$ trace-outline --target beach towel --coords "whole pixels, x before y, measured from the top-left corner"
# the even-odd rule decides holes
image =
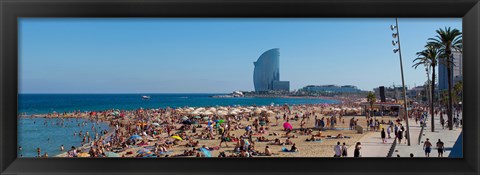
[[[162,155],[169,154],[173,153],[173,151],[170,151],[164,152],[163,151],[159,153]]]
[[[284,146],[282,149],[282,152],[294,153],[298,153],[296,152],[292,152],[286,148]]]
[[[207,157],[211,157],[210,151],[204,148],[200,148],[200,149],[205,156]]]

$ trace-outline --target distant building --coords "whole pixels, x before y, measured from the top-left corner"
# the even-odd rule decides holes
[[[276,91],[288,91],[286,92],[290,91],[290,86],[289,81],[274,81],[273,84],[273,89]]]
[[[453,82],[454,84],[462,80],[463,76],[463,60],[462,53],[455,51],[453,53],[452,51],[453,57],[453,62],[455,66],[453,68]]]
[[[426,88],[425,86],[417,86],[408,90],[407,91],[407,96],[409,99],[418,98],[422,95],[425,95],[421,93],[427,93],[425,92]]]
[[[254,64],[255,67],[253,76],[254,86],[256,92],[277,91],[289,91],[289,81],[280,81],[279,60],[280,53],[278,48],[274,49],[271,49],[263,53]]]
[[[453,51],[452,53],[453,59],[453,64],[451,64],[451,73],[453,85],[452,86],[457,82],[461,80],[463,76],[463,62],[462,53],[461,53],[457,51]],[[444,62],[445,61],[440,61],[438,65],[438,86],[440,91],[449,89],[448,88],[448,74],[447,67]]]
[[[360,92],[362,91],[355,86],[349,85],[342,86],[332,85],[309,85],[304,87],[303,86],[302,90],[308,92],[312,92],[331,93],[355,93]]]
[[[403,90],[402,86],[392,86],[390,87],[386,87],[384,88],[385,92],[385,97],[388,99],[394,99],[396,100],[403,99]],[[374,88],[375,96],[380,97],[380,88]]]

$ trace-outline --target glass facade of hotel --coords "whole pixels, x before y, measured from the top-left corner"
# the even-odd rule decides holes
[[[259,92],[262,91],[267,91],[274,90],[273,82],[275,81],[279,81],[280,79],[279,68],[279,55],[280,57],[279,49],[272,49],[263,53],[254,64],[255,67],[254,70],[253,78],[255,91]]]

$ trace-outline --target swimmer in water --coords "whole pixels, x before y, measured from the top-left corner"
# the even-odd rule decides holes
[[[64,151],[64,145],[62,144],[60,148],[61,151]]]
[[[37,156],[40,157],[41,155],[41,149],[39,148],[37,148]]]

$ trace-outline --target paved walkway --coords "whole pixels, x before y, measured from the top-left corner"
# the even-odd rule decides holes
[[[387,139],[387,143],[382,143],[381,134],[381,132],[366,131],[367,133],[366,135],[361,138],[358,142],[362,143],[361,144],[361,157],[387,157],[387,155],[394,140],[393,132],[391,133],[392,139]],[[353,145],[349,147],[348,151],[349,155],[348,157],[353,157],[354,149],[355,149],[355,145]],[[388,138],[388,134],[387,133],[387,138]]]
[[[406,142],[403,139],[401,144],[397,144],[395,151],[391,157],[395,157],[398,155],[401,157],[409,157],[411,152],[416,157],[425,157],[425,153],[423,149],[423,144],[427,137],[433,146],[429,157],[438,157],[438,153],[436,147],[436,143],[440,138],[444,142],[445,152],[443,153],[443,157],[448,157],[450,153],[462,130],[461,126],[457,128],[454,125],[453,130],[448,130],[447,125],[443,130],[440,121],[440,117],[435,115],[435,132],[431,132],[431,125],[430,120],[427,121],[427,125],[424,129],[420,143],[418,142],[418,138],[421,128],[418,123],[417,125],[414,120],[410,120],[410,126],[411,146],[407,146]],[[427,117],[431,120],[430,116]]]
[[[462,130],[462,127],[457,128],[454,126],[453,130],[448,130],[448,128],[442,129],[440,122],[439,116],[435,118],[435,132],[431,132],[431,125],[430,120],[427,120],[427,128],[425,126],[420,143],[418,139],[421,131],[420,122],[416,123],[415,120],[409,120],[411,142],[411,146],[408,146],[406,138],[402,139],[402,143],[397,143],[395,150],[393,153],[392,157],[397,157],[398,154],[401,157],[409,157],[411,152],[416,157],[426,157],[422,146],[427,137],[433,145],[430,157],[437,157],[438,153],[436,147],[436,143],[439,138],[444,142],[445,151],[443,157],[448,157],[455,143],[458,139]],[[391,147],[394,140],[393,131],[391,135],[392,137],[391,139],[387,139],[387,143],[382,143],[381,138],[380,132],[376,132],[366,131],[368,133],[357,142],[361,142],[362,147],[361,152],[361,157],[386,157]],[[353,154],[355,146],[353,145],[348,148],[349,157],[353,157]],[[407,127],[406,125],[403,121],[403,126]],[[427,118],[431,119],[430,116]]]

